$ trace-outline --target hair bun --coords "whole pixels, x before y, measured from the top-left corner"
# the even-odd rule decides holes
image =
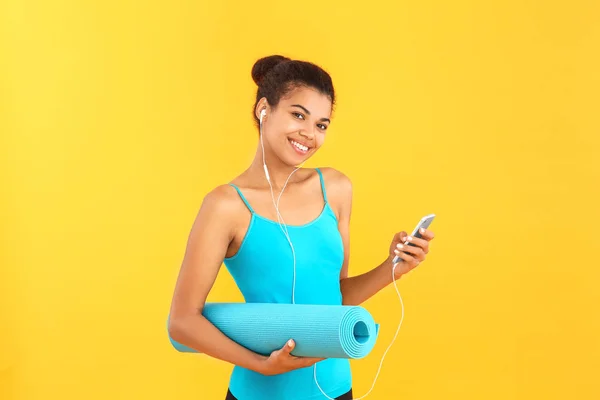
[[[291,61],[291,59],[280,55],[273,55],[261,58],[255,62],[251,72],[254,82],[259,86],[265,75],[276,66],[282,62]]]

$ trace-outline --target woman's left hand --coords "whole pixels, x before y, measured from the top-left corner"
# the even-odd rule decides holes
[[[394,237],[390,246],[390,251],[389,258],[390,264],[396,255],[400,258],[394,272],[395,279],[399,279],[403,274],[407,273],[424,261],[430,249],[430,241],[434,239],[434,234],[431,230],[421,228],[420,234],[423,238],[409,237],[405,231],[397,233]],[[405,246],[404,244],[408,239],[408,242]]]

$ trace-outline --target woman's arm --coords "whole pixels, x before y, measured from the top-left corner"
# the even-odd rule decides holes
[[[176,284],[170,310],[168,332],[172,339],[183,345],[210,356],[259,372],[261,371],[267,358],[251,351],[231,340],[201,314],[208,294],[213,285],[234,233],[234,221],[236,202],[228,188],[221,186],[208,193],[203,201],[190,233],[184,257]]]
[[[429,242],[435,237],[429,229],[421,233],[424,239],[411,238],[411,242],[416,246],[405,246],[403,252],[395,253],[395,251],[399,251],[396,246],[405,242],[408,235],[404,231],[396,233],[392,239],[387,258],[373,269],[358,276],[348,277],[348,271],[350,248],[350,239],[349,228],[352,204],[352,185],[348,177],[332,168],[328,169],[331,191],[329,196],[335,204],[338,216],[338,229],[341,235],[344,247],[344,260],[340,275],[340,288],[344,305],[360,305],[394,281],[393,272],[396,280],[400,279],[403,274],[407,273],[423,262],[429,250]],[[397,253],[401,258],[395,270],[392,261]]]
[[[386,260],[375,268],[363,274],[356,276],[343,279],[340,282],[343,301],[343,305],[359,305],[374,295],[392,282],[392,266],[390,260]]]

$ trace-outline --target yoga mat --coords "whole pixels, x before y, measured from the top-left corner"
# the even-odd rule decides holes
[[[379,328],[368,311],[359,306],[263,303],[206,303],[201,314],[206,318],[228,337],[239,344],[257,353],[267,356],[273,351],[282,348],[289,339],[293,339],[297,344],[291,354],[297,356],[331,358],[346,358],[359,359],[368,355],[374,346],[378,335]],[[172,345],[180,352],[196,353],[196,351],[175,341],[169,336]]]

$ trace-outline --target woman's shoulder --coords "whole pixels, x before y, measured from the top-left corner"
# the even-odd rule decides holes
[[[217,202],[225,202],[230,201],[235,199],[236,194],[236,190],[232,185],[228,183],[223,183],[225,184],[220,184],[214,187],[205,194],[205,200]]]
[[[229,184],[220,184],[208,191],[204,196],[201,207],[214,214],[220,215],[225,218],[233,216],[235,212],[240,210],[240,204],[237,192],[234,187]]]
[[[326,188],[329,192],[330,187],[333,191],[340,192],[347,194],[352,192],[352,183],[350,178],[346,174],[339,170],[332,167],[319,167],[319,169],[322,173]]]
[[[352,183],[349,177],[341,171],[331,167],[318,168],[322,173],[328,200],[335,213],[338,220],[341,220],[344,216],[349,215],[352,203]]]

